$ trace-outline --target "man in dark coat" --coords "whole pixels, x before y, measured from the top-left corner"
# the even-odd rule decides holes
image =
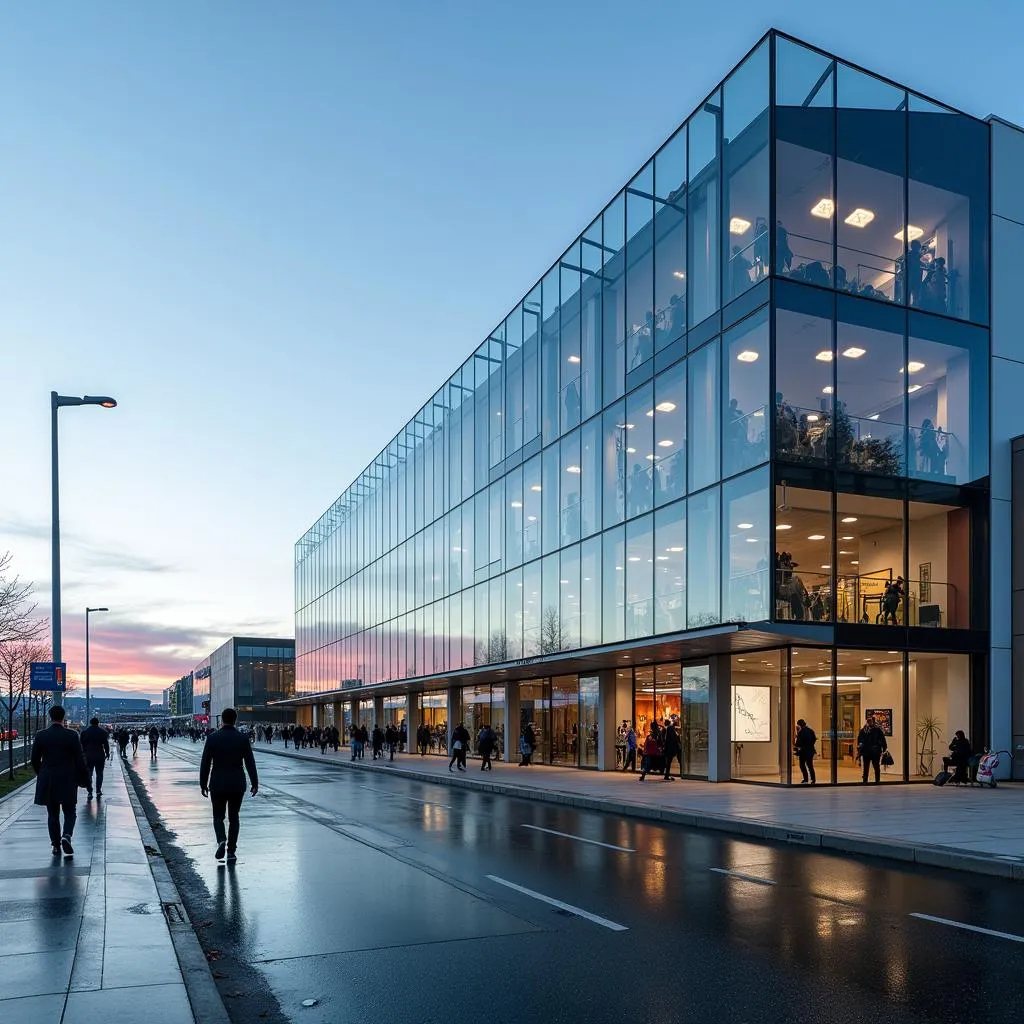
[[[240,826],[239,813],[246,787],[245,771],[248,773],[251,794],[255,796],[258,790],[258,774],[249,739],[234,728],[238,713],[231,707],[223,709],[221,716],[222,727],[207,738],[202,757],[200,773],[201,794],[211,797],[215,833],[218,843],[216,859],[223,859],[227,848],[227,863],[234,863]],[[225,810],[228,816],[228,832],[226,837],[224,824]]]
[[[857,741],[858,752],[862,765],[862,780],[865,785],[868,781],[869,767],[873,766],[875,783],[880,783],[880,764],[883,752],[888,748],[884,733],[879,727],[871,714],[867,714],[864,725],[858,734]]]
[[[94,717],[90,722],[90,726],[82,732],[80,739],[87,767],[89,780],[88,791],[88,800],[93,798],[92,777],[95,771],[97,799],[102,796],[102,788],[105,763],[110,755],[109,741],[107,732],[99,726],[99,719]]]
[[[802,719],[797,720],[797,729],[794,740],[794,751],[797,755],[802,778],[802,784],[816,784],[814,761],[816,750],[816,732]]]
[[[31,762],[37,777],[34,804],[46,806],[48,830],[54,856],[72,856],[74,852],[71,840],[76,822],[77,792],[79,785],[86,786],[88,774],[79,735],[64,726],[65,709],[57,704],[48,710],[52,725],[36,734],[32,747]],[[60,816],[62,810],[64,817],[63,831]]]
[[[683,776],[682,749],[679,734],[673,721],[668,720],[664,732],[664,780],[672,780],[671,769],[674,761],[678,761],[679,767],[679,778]]]

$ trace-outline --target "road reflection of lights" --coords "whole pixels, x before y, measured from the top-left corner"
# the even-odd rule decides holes
[[[667,895],[667,875],[665,861],[653,860],[645,863],[642,878],[642,884],[645,895],[652,900],[662,901]]]
[[[824,911],[819,915],[816,927],[816,932],[818,937],[824,939],[830,939],[834,931],[834,923],[831,911]]]

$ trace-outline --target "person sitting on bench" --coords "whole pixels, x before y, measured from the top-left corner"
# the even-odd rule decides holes
[[[973,752],[970,741],[962,730],[957,730],[953,739],[949,745],[950,756],[943,758],[943,764],[947,770],[952,767],[954,771],[951,781],[955,783],[966,783],[970,781],[967,769]]]

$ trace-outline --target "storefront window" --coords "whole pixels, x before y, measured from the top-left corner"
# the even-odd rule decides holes
[[[519,682],[520,736],[524,735],[527,724],[533,728],[535,743],[533,759],[539,763],[550,763],[551,755],[550,723],[551,713],[550,690],[542,679]]]
[[[497,684],[491,686],[491,712],[490,725],[497,737],[497,748],[493,756],[494,760],[504,760],[506,747],[505,724],[505,689],[503,685]]]
[[[731,657],[731,714],[732,778],[765,782],[784,782],[787,752],[792,746],[785,733],[784,694],[786,652],[766,651]]]
[[[904,746],[907,741],[903,698],[904,686],[903,654],[899,653],[847,650],[837,650],[834,693],[837,704],[837,737],[836,741],[837,781],[841,783],[866,781],[903,782],[906,769]],[[821,679],[822,701],[833,679]]]
[[[392,695],[383,697],[384,726],[391,725],[397,728],[407,721],[407,704],[406,697],[401,695]]]
[[[445,691],[428,692],[418,695],[420,721],[430,729],[430,738],[428,746],[428,752],[445,755],[447,750],[448,708],[447,694]]]
[[[970,509],[920,502],[910,502],[908,506],[908,533],[909,551],[906,590],[907,625],[948,628],[968,628],[970,623],[970,580],[969,563],[970,541]]]
[[[491,688],[488,684],[481,686],[467,686],[462,688],[462,721],[470,736],[470,749],[473,754],[478,754],[477,737],[485,724],[490,724],[490,694]]]
[[[835,530],[838,562],[836,568],[837,589],[846,594],[839,608],[839,621],[846,621],[843,613],[849,611],[856,615],[855,621],[864,624],[905,625],[908,595],[904,562],[904,506],[901,500],[870,497],[841,493],[837,497]]]
[[[970,711],[970,656],[912,652],[909,656],[909,700],[910,756],[909,775],[911,779],[933,778],[943,767],[943,758],[950,755],[949,747],[957,730],[962,730],[969,739],[973,739]],[[975,752],[980,752],[980,746],[976,741],[973,745]]]
[[[776,513],[774,565],[775,575],[775,619],[814,622],[830,621],[836,608],[841,622],[856,621],[859,616],[856,604],[856,589],[845,576],[841,577],[837,591],[833,591],[832,542],[833,518],[831,492],[780,486],[775,489]],[[850,562],[857,559],[857,548],[852,544],[839,543],[840,564],[847,567],[847,574],[857,577],[856,567]],[[849,535],[844,525],[843,533]]]
[[[579,719],[578,762],[581,767],[597,767],[599,760],[599,717],[600,695],[599,678],[595,676],[580,676],[579,681]]]
[[[358,724],[371,732],[376,724],[376,720],[374,700],[372,698],[359,701]]]
[[[684,772],[689,776],[707,779],[709,759],[709,713],[710,671],[708,665],[684,666],[682,670],[681,685],[681,719],[680,738],[682,743]]]
[[[551,681],[551,720],[550,761],[554,764],[575,766],[578,762],[579,740],[579,678],[574,675],[553,677]]]

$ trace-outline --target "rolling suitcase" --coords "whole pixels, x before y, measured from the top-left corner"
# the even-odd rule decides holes
[[[953,775],[948,771],[942,770],[934,776],[933,784],[940,787],[945,785]]]

